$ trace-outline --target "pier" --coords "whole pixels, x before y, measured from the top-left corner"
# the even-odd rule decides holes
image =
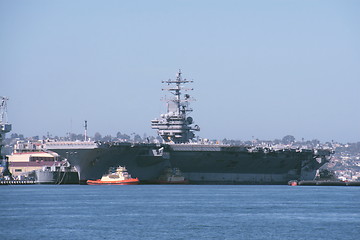
[[[24,185],[35,184],[35,181],[33,180],[0,180],[0,185]]]
[[[314,181],[316,180],[310,181],[297,181],[293,180],[295,181],[289,181],[288,185],[295,186],[360,186],[360,182],[359,181],[353,182],[335,181]]]

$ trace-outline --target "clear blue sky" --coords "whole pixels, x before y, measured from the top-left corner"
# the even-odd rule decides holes
[[[291,133],[297,139],[349,142],[360,142],[360,1],[309,1],[276,0],[272,1],[194,1],[190,0],[160,1],[102,1],[80,0],[74,1],[0,0],[0,95],[9,97],[8,117],[13,126],[13,132],[30,136],[51,134],[65,137],[66,132],[83,133],[83,121],[88,119],[89,135],[97,133],[114,135],[118,132],[157,135],[150,127],[150,120],[159,116],[165,109],[161,81],[174,77],[180,67],[184,76],[195,81],[193,95],[197,100],[192,106],[194,110],[192,116],[201,129],[199,136],[206,138],[250,140],[253,136],[260,139],[277,139]]]

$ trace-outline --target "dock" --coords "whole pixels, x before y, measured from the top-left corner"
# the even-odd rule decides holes
[[[33,180],[0,180],[0,185],[25,185],[34,184],[37,183]]]
[[[295,186],[360,186],[360,182],[359,181],[353,182],[335,181],[318,181],[312,180],[314,181],[289,181],[288,185]]]

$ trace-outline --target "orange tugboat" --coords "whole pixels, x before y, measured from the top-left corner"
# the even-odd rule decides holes
[[[104,175],[101,179],[95,180],[87,180],[87,184],[90,185],[129,185],[138,184],[139,182],[138,178],[132,178],[130,174],[127,171],[125,167],[123,167],[119,166],[119,167],[114,170],[115,169],[110,169],[109,174]]]

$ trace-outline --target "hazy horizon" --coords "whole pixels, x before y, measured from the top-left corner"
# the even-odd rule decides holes
[[[61,1],[26,0],[12,1],[0,0],[0,96],[8,96],[8,119],[12,126],[12,132],[29,136],[43,135],[64,136],[69,132],[83,134],[84,119],[88,121],[88,134],[92,136],[96,133],[115,136],[117,132],[156,136],[156,131],[151,129],[150,121],[165,111],[165,103],[159,100],[165,95],[161,81],[174,77],[180,68],[185,78],[194,80],[192,95],[196,100],[191,106],[194,110],[191,115],[201,130],[198,134],[201,138],[249,140],[253,138],[265,140],[280,139],[287,135],[292,135],[297,139],[345,142],[360,142],[360,128],[359,94],[360,86],[360,1],[288,1],[282,0],[264,1],[192,1],[188,0],[162,1],[99,1],[95,0]]]

